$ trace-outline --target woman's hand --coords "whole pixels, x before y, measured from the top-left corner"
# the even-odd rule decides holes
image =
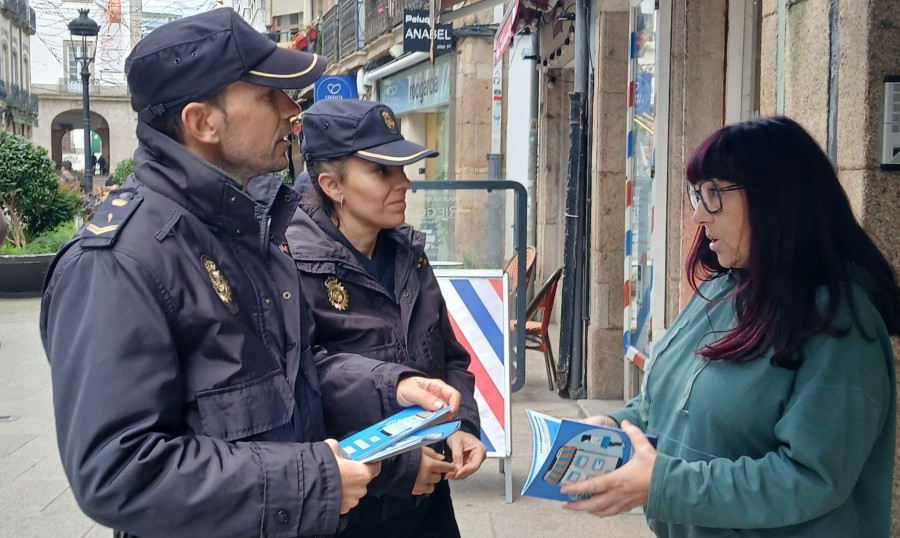
[[[486,457],[486,447],[478,438],[467,432],[461,431],[457,431],[447,439],[447,444],[451,450],[452,454],[453,463],[457,468],[446,475],[448,479],[460,480],[467,477],[479,469]]]
[[[613,516],[647,504],[650,489],[652,473],[656,458],[657,452],[639,428],[624,420],[621,427],[626,432],[634,447],[634,457],[622,467],[607,474],[564,486],[560,491],[565,494],[594,494],[590,498],[578,501],[565,503],[563,509],[588,512],[599,517]]]
[[[449,420],[458,412],[461,400],[460,392],[439,379],[428,378],[417,376],[403,378],[398,383],[396,393],[397,402],[404,407],[418,405],[429,411],[436,411],[448,405],[453,410],[446,416],[445,420]]]
[[[444,462],[444,456],[428,447],[422,447],[417,476],[412,492],[413,495],[418,495],[429,494],[433,492],[436,484],[441,481],[443,473],[449,473],[455,469],[454,463]]]

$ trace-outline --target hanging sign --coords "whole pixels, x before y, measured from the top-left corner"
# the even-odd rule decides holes
[[[433,40],[435,56],[452,51],[452,23],[437,23],[432,27],[428,10],[413,10],[405,9],[403,20],[403,52],[430,52]]]
[[[518,22],[521,5],[520,1],[516,0],[511,3],[495,36],[493,51],[493,65],[495,66],[499,63],[510,44],[516,31]]]

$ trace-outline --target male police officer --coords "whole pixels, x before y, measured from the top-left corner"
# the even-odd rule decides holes
[[[41,334],[51,365],[58,440],[63,464],[77,501],[89,516],[126,534],[144,536],[292,536],[334,533],[343,514],[356,504],[379,469],[338,457],[336,441],[321,442],[327,424],[333,432],[357,429],[415,402],[429,409],[459,405],[459,393],[441,382],[416,376],[412,370],[351,355],[327,356],[309,343],[310,321],[283,234],[298,201],[272,172],[285,169],[289,119],[300,111],[281,89],[306,87],[322,74],[326,63],[315,55],[278,48],[227,8],[162,25],[136,46],[125,64],[133,105],[139,116],[134,176],[102,206],[77,239],[57,258],[43,294]]]

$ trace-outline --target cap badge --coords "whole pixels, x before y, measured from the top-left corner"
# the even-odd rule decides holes
[[[349,298],[346,290],[336,277],[332,276],[327,278],[324,284],[326,288],[329,301],[334,308],[339,311],[343,311],[347,309],[349,301]]]
[[[200,258],[207,273],[211,281],[214,290],[222,302],[227,306],[231,307],[232,301],[231,289],[228,282],[217,267],[216,263],[204,255]]]
[[[382,110],[381,115],[387,128],[393,133],[396,133],[397,126],[395,121],[390,112],[386,110]]]

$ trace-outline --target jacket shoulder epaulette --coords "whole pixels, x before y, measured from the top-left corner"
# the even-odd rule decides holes
[[[97,209],[94,216],[81,233],[81,248],[109,248],[113,246],[123,228],[144,199],[133,189],[119,189],[110,193],[108,197]]]

